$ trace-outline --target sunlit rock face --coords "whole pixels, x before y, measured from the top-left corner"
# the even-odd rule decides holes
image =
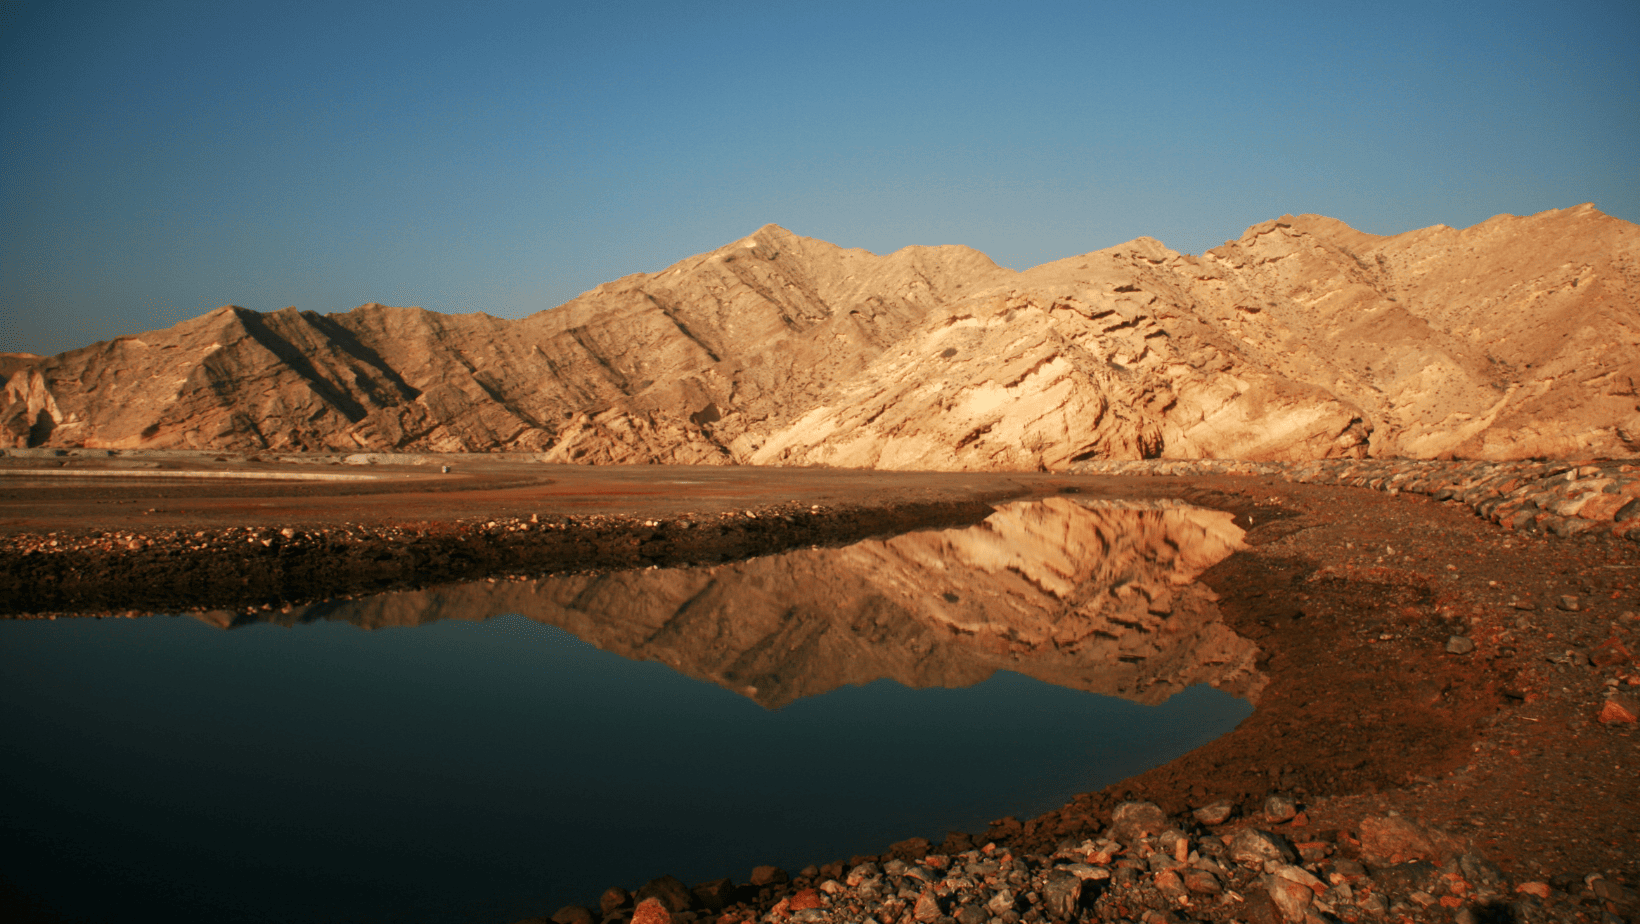
[[[633,659],[662,662],[687,675],[712,681],[771,708],[833,689],[888,678],[910,687],[964,687],[1004,668],[1054,684],[1154,704],[1193,684],[1206,683],[1254,701],[1265,680],[1254,668],[1258,649],[1223,626],[1210,591],[1192,582],[1201,572],[1240,547],[1242,534],[1226,513],[1189,507],[1129,508],[1062,497],[1005,505],[976,527],[911,533],[841,548],[798,551],[726,565],[470,584],[325,604],[254,617],[215,612],[200,617],[223,626],[263,620],[291,624],[319,619],[346,620],[368,628],[415,625],[440,619],[479,619],[510,612],[563,628],[591,644]]]
[[[883,256],[802,237],[774,225],[658,272],[621,277],[556,308],[513,320],[369,304],[345,313],[224,307],[166,330],[115,339],[55,356],[0,354],[0,446],[318,450],[535,452],[549,462],[810,464],[916,470],[1063,470],[1081,459],[1224,458],[1265,461],[1368,456],[1507,458],[1629,456],[1640,452],[1640,228],[1585,205],[1522,217],[1503,215],[1465,230],[1437,226],[1387,237],[1367,234],[1320,215],[1281,216],[1199,256],[1181,254],[1148,237],[1015,273],[965,246],[911,247]]]

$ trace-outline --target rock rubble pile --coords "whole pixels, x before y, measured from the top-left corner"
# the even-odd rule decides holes
[[[1008,819],[992,826],[996,838],[977,845],[968,836],[953,834],[937,848],[920,838],[897,843],[884,854],[806,868],[793,879],[773,867],[759,867],[743,886],[722,879],[689,889],[673,877],[662,877],[631,894],[617,886],[606,891],[598,911],[572,904],[549,918],[555,924],[1044,924],[1048,922],[1135,922],[1173,924],[1196,921],[1316,924],[1323,922],[1456,922],[1580,920],[1614,921],[1640,910],[1634,891],[1596,875],[1583,880],[1512,882],[1497,866],[1457,839],[1394,814],[1364,818],[1356,830],[1313,830],[1299,804],[1274,794],[1241,818],[1232,803],[1222,800],[1171,818],[1154,803],[1131,801],[1116,805],[1099,837],[1063,841],[1050,853],[1020,852],[1007,847]],[[547,917],[519,924],[545,924]]]

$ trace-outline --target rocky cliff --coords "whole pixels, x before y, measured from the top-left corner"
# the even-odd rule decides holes
[[[1640,230],[1587,205],[1525,217],[1501,216],[1462,231],[1439,226],[1382,238],[1309,214],[1267,222],[1197,258],[1145,239],[1015,273],[964,247],[911,247],[883,257],[800,237],[775,226],[662,271],[609,282],[560,307],[515,320],[369,305],[341,314],[225,307],[180,325],[48,357],[0,356],[0,445],[313,450],[535,451],[551,462],[808,464],[930,470],[1057,469],[1086,458],[1231,458],[1266,461],[1366,455],[1428,457],[1634,456],[1640,448]]]

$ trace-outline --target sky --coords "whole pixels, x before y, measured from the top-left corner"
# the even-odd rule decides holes
[[[0,350],[49,354],[177,323],[225,304],[338,312],[370,302],[516,318],[563,303],[597,284],[721,247],[770,222],[806,236],[884,254],[909,245],[965,244],[1016,270],[1146,236],[1197,254],[1283,213],[1321,213],[1379,235],[1591,203],[1612,216],[1640,222],[1640,3],[1616,2],[1211,3],[717,2],[236,2],[0,1]]]

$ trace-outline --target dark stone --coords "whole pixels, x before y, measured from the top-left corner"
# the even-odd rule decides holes
[[[905,870],[904,876],[909,879],[914,879],[928,885],[936,884],[942,877],[940,873],[921,866],[912,866]]]
[[[1167,870],[1175,870],[1185,865],[1166,852],[1159,852],[1151,855],[1148,859],[1149,868],[1151,872],[1159,872]]]
[[[1042,906],[1045,913],[1053,919],[1067,920],[1073,917],[1080,901],[1083,881],[1072,873],[1063,870],[1055,869],[1048,874],[1046,882],[1041,891]]]
[[[1238,907],[1237,919],[1248,924],[1287,924],[1283,915],[1265,889],[1253,889],[1246,897],[1246,902]]]
[[[1291,865],[1299,861],[1297,854],[1285,838],[1277,834],[1250,828],[1240,831],[1230,844],[1230,858],[1233,862],[1250,867],[1262,867],[1265,861],[1274,860]]]
[[[1590,887],[1598,899],[1622,905],[1630,905],[1637,903],[1637,896],[1635,892],[1616,882],[1603,878],[1594,879]]]
[[[1635,519],[1640,518],[1640,497],[1636,497],[1624,505],[1615,512],[1612,519],[1616,523],[1624,523]]]
[[[1192,892],[1211,894],[1217,894],[1222,892],[1222,884],[1216,875],[1209,871],[1196,868],[1186,868],[1177,871],[1185,887]]]
[[[1371,872],[1371,878],[1379,887],[1380,891],[1403,894],[1415,891],[1428,891],[1435,883],[1439,871],[1433,863],[1423,860],[1416,860],[1376,869]]]
[[[943,917],[943,911],[937,898],[931,890],[925,890],[917,898],[912,909],[912,918],[920,924],[934,924],[939,918]]]
[[[680,912],[688,910],[695,905],[695,898],[691,890],[680,880],[673,876],[667,875],[655,879],[641,887],[634,896],[636,901],[640,903],[647,898],[656,898],[670,912]]]
[[[932,846],[926,838],[914,837],[890,845],[887,853],[897,858],[909,861],[920,860],[928,855]]]
[[[560,909],[552,915],[551,920],[555,924],[594,924],[598,920],[590,909],[577,905],[569,905]]]
[[[1568,873],[1558,873],[1549,878],[1549,885],[1558,891],[1570,893],[1583,884],[1581,878]]]
[[[1197,841],[1196,848],[1202,856],[1218,859],[1226,856],[1229,850],[1228,845],[1222,838],[1211,836],[1206,836]]]
[[[695,885],[691,891],[698,905],[708,911],[716,912],[720,911],[734,900],[735,888],[731,879],[724,878]]]
[[[1122,844],[1131,845],[1142,837],[1159,833],[1170,826],[1166,814],[1153,802],[1129,801],[1118,804],[1113,810],[1111,836]]]
[[[634,904],[631,894],[623,888],[617,887],[611,887],[604,892],[600,899],[600,910],[605,917],[617,910],[630,907]]]
[[[1496,889],[1502,887],[1507,880],[1500,868],[1480,855],[1472,853],[1463,853],[1457,859],[1458,865],[1465,880],[1474,885]]]
[[[989,913],[981,907],[973,905],[965,905],[958,909],[953,916],[958,924],[986,924],[990,917]]]
[[[1199,823],[1209,826],[1216,826],[1222,824],[1229,819],[1234,810],[1234,805],[1229,799],[1222,799],[1193,810],[1193,815]]]
[[[783,869],[770,865],[756,867],[752,872],[749,881],[750,885],[760,888],[766,886],[789,882],[789,876]]]
[[[1285,822],[1295,817],[1297,813],[1297,806],[1294,800],[1284,795],[1272,794],[1264,801],[1263,812],[1266,820],[1273,823]]]

